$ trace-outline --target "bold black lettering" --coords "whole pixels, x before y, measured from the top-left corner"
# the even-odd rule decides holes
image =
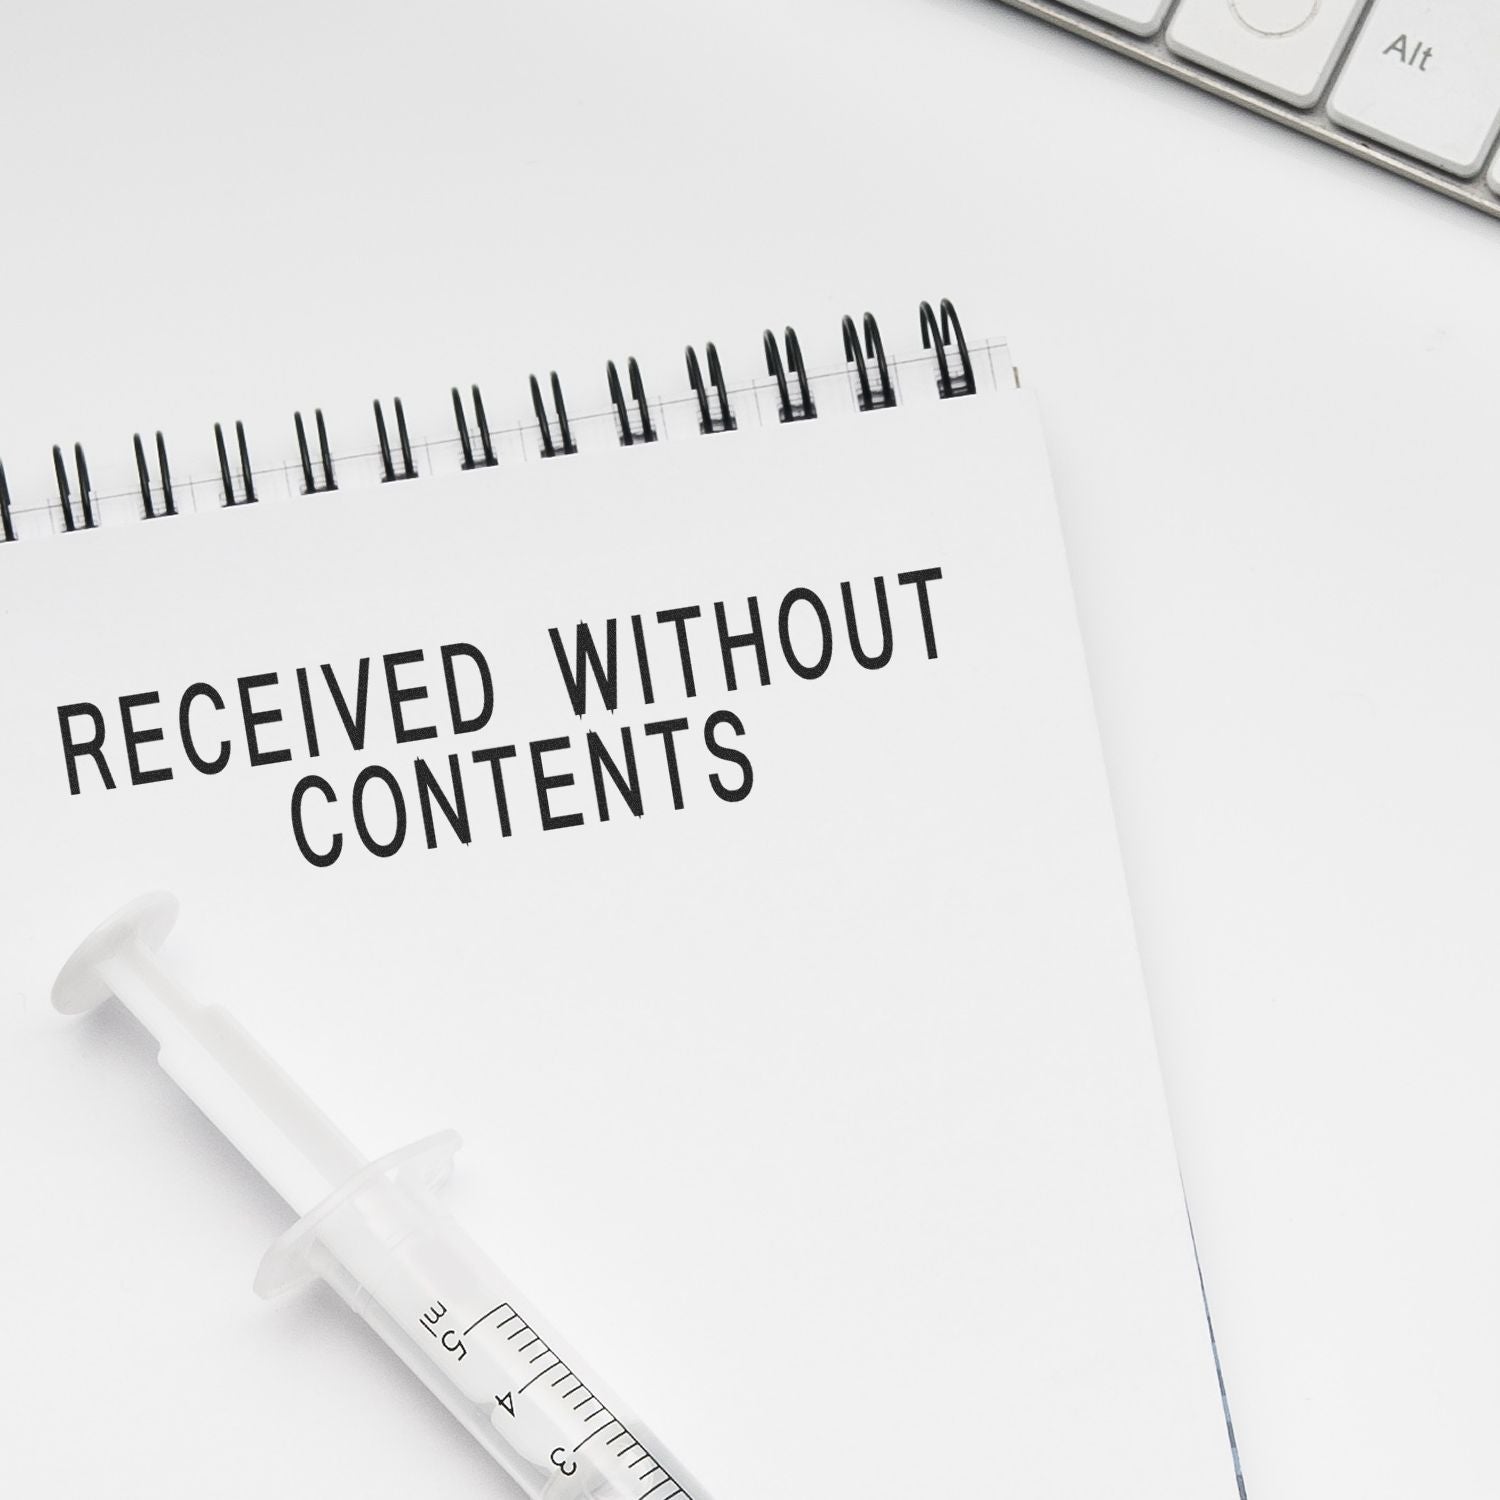
[[[643,732],[648,736],[661,736],[669,778],[674,810],[680,810],[684,807],[674,736],[690,727],[686,717],[646,724]]]
[[[553,789],[571,786],[576,778],[570,773],[549,776],[545,774],[542,761],[544,755],[553,751],[568,748],[570,743],[569,737],[559,737],[530,743],[530,753],[543,831],[581,825],[584,821],[582,813],[555,814],[551,811],[550,794]]]
[[[320,752],[311,697],[308,670],[300,665],[296,670],[296,675],[304,725],[308,754],[309,758],[317,758]]]
[[[686,622],[702,615],[699,606],[685,606],[658,612],[656,618],[659,623],[670,623],[674,625],[681,664],[685,694],[689,698],[697,695],[689,644],[687,639]]]
[[[937,657],[937,651],[926,584],[942,577],[941,568],[933,567],[898,574],[898,585],[916,585],[922,619],[927,655],[930,660]]]
[[[256,710],[252,708],[251,694],[259,689],[278,684],[278,674],[273,672],[238,678],[238,691],[247,744],[249,764],[253,767],[290,761],[293,756],[289,748],[266,751],[261,750],[258,738],[259,726],[282,721],[283,715],[279,708]]]
[[[303,819],[302,804],[305,794],[312,789],[320,792],[331,806],[337,800],[332,787],[321,776],[309,775],[300,779],[293,790],[291,800],[291,816],[294,835],[299,851],[307,861],[316,867],[325,868],[332,865],[340,857],[344,838],[341,832],[334,832],[329,848],[321,853],[313,849],[307,838]]]
[[[81,790],[77,766],[78,757],[88,755],[93,759],[106,789],[115,790],[115,782],[105,760],[102,750],[105,734],[104,718],[100,710],[92,703],[82,702],[60,706],[57,710],[70,795],[79,795]],[[83,742],[74,742],[69,721],[81,717],[90,720],[93,727],[92,737]]]
[[[406,726],[403,705],[408,702],[418,701],[428,696],[428,688],[424,685],[403,688],[398,686],[396,674],[399,667],[421,662],[425,655],[421,649],[385,654],[383,661],[386,683],[391,706],[394,735],[398,744],[436,737],[438,731],[435,725],[419,726],[411,729]]]
[[[131,781],[134,786],[173,779],[173,773],[169,766],[143,770],[140,765],[138,751],[140,745],[164,740],[165,736],[162,728],[136,728],[133,716],[136,709],[159,703],[159,693],[154,691],[123,696],[118,700]]]
[[[514,745],[501,745],[472,752],[472,759],[477,763],[490,765],[494,792],[502,837],[511,837],[511,828],[507,798],[503,775],[502,761],[514,757],[516,753]]]
[[[179,712],[179,730],[185,753],[192,767],[201,774],[212,775],[223,771],[229,763],[231,755],[230,741],[226,738],[220,742],[218,753],[212,760],[206,759],[199,754],[191,732],[190,711],[193,704],[198,698],[205,698],[217,712],[225,709],[224,701],[213,685],[198,681],[185,690],[180,701]]]
[[[383,766],[373,765],[362,770],[355,780],[352,793],[353,815],[356,829],[365,848],[378,857],[389,857],[398,851],[404,841],[407,821],[403,795],[394,775]],[[366,789],[371,781],[380,781],[390,793],[394,814],[394,829],[389,842],[381,843],[371,835],[365,815],[364,801]]]
[[[351,746],[356,752],[363,751],[366,734],[370,659],[366,657],[359,660],[355,712],[351,716],[346,699],[333,672],[331,664],[322,664],[321,671]]]
[[[744,736],[744,725],[732,711],[720,710],[710,715],[704,726],[704,737],[706,748],[716,758],[736,764],[741,770],[740,784],[734,788],[728,788],[716,773],[711,773],[709,778],[712,789],[721,799],[730,802],[742,801],[749,795],[753,785],[754,776],[750,760],[743,752],[728,746],[721,746],[716,739],[716,731],[722,725],[727,725],[738,736]]]
[[[642,794],[630,728],[624,727],[620,730],[626,770],[624,775],[605,749],[598,734],[590,730],[586,738],[600,819],[608,822],[610,815],[604,780],[606,770],[630,811],[638,818],[643,814]]]
[[[445,795],[427,762],[419,757],[415,762],[417,790],[427,846],[434,850],[437,843],[432,803],[437,803],[450,827],[461,843],[467,845],[472,841],[458,754],[453,753],[448,756],[452,801]]]
[[[892,659],[893,641],[885,581],[881,575],[873,579],[881,636],[881,647],[876,655],[870,656],[862,649],[856,618],[851,585],[847,580],[840,585],[851,650],[860,667],[872,670],[883,668]]]
[[[833,652],[833,640],[831,624],[827,611],[819,597],[808,588],[795,588],[784,597],[779,610],[778,625],[781,647],[787,663],[798,676],[808,680],[816,679],[825,673],[831,661]],[[812,666],[804,665],[794,652],[789,624],[792,607],[800,601],[811,605],[817,618],[822,640],[819,657]]]
[[[570,667],[559,631],[555,627],[548,630],[557,661],[575,714],[581,716],[586,712],[587,689],[586,665],[593,676],[604,704],[608,710],[615,711],[618,696],[616,620],[612,617],[606,621],[605,665],[601,665],[591,628],[581,621],[576,628],[574,664]]]
[[[493,680],[486,660],[480,649],[465,643],[453,643],[442,647],[441,654],[448,700],[454,735],[479,731],[488,723],[494,708]],[[465,717],[461,710],[454,664],[459,657],[467,657],[477,669],[482,697],[482,706],[476,714]]]
[[[756,595],[747,599],[751,627],[744,633],[735,636],[729,632],[724,604],[720,601],[715,603],[714,608],[720,643],[727,688],[731,692],[738,688],[732,654],[734,650],[749,646],[755,651],[761,685],[770,685],[767,655]]]
[[[633,614],[631,620],[644,703],[649,706],[654,703],[649,660],[645,644],[642,617],[638,614]]]

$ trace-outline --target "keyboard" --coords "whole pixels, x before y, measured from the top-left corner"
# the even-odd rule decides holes
[[[1010,6],[1112,49],[1498,218],[1500,215],[1500,0],[1001,0]]]

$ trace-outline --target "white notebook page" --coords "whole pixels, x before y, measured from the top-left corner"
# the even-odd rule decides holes
[[[267,1308],[248,1289],[256,1259],[289,1215],[150,1064],[149,1049],[116,1010],[64,1023],[44,1001],[54,967],[94,920],[142,888],[175,889],[185,910],[167,958],[203,998],[223,1000],[371,1155],[450,1123],[468,1140],[450,1198],[470,1230],[719,1500],[797,1491],[885,1500],[911,1495],[1229,1497],[1233,1478],[1039,427],[1029,395],[1006,393],[658,444],[17,544],[0,555],[10,665],[0,771],[10,795],[0,893],[10,932],[0,1083],[6,1177],[29,1210],[11,1239],[13,1344],[27,1351],[0,1379],[0,1442],[52,1449],[49,1496],[108,1491],[121,1472],[148,1476],[154,1496],[509,1494],[484,1455],[344,1309],[323,1293]],[[576,714],[549,630],[572,660],[580,621],[602,639],[616,619],[616,704]],[[471,646],[489,667],[494,709],[484,726],[455,734],[441,652]],[[640,817],[605,772],[602,820],[586,735],[624,768],[630,733]],[[360,659],[369,658],[366,740],[354,750],[321,668],[327,663],[353,717]],[[862,667],[851,646],[840,584],[848,582],[866,658],[880,655],[876,578],[890,610],[890,661]],[[758,600],[769,683],[749,642],[734,649],[731,689],[714,612],[745,633]],[[450,651],[461,720],[482,707],[474,656]],[[138,740],[132,782],[121,697]]]

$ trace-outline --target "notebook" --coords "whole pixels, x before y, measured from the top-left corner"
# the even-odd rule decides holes
[[[0,1438],[37,1498],[128,1491],[173,1496],[516,1494],[433,1398],[329,1295],[260,1303],[250,1277],[287,1211],[155,1069],[142,1034],[115,1008],[65,1022],[46,1003],[55,968],[94,921],[140,890],[170,888],[184,910],[164,955],[199,996],[226,1003],[371,1156],[450,1124],[467,1138],[448,1197],[467,1228],[720,1500],[774,1494],[1230,1497],[1235,1482],[1036,409],[999,342],[965,344],[954,313],[923,308],[886,348],[874,319],[807,339],[767,336],[756,357],[704,348],[658,390],[632,362],[609,366],[596,390],[552,377],[505,399],[453,392],[451,428],[383,400],[363,442],[345,445],[322,414],[301,414],[282,439],[225,429],[190,460],[147,433],[133,455],[58,454],[58,496],[10,495],[0,586],[8,659],[0,900],[9,920],[0,1103],[13,1224]]]

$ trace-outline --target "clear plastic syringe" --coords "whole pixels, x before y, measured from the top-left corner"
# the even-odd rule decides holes
[[[267,1298],[321,1277],[373,1328],[533,1500],[707,1500],[703,1492],[639,1421],[626,1411],[437,1203],[434,1191],[447,1177],[460,1138],[446,1131],[369,1162],[226,1010],[197,1003],[167,974],[154,953],[177,919],[177,899],[160,892],[139,898],[102,923],[77,949],[54,982],[53,1002],[63,1013],[82,1013],[113,994],[159,1041],[159,1064],[300,1216],[264,1257],[254,1287]]]

